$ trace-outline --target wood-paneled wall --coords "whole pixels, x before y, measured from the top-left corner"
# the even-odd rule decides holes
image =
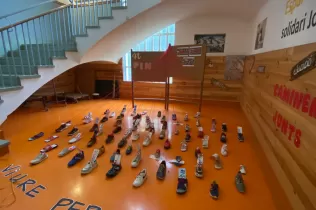
[[[239,102],[240,94],[241,96],[242,86],[241,81],[224,81],[225,60],[225,56],[210,56],[206,59],[212,61],[213,67],[205,66],[204,80],[203,99],[205,100],[228,101]],[[200,89],[201,81],[191,81],[177,80],[177,78],[173,78],[173,84],[170,85],[170,97],[174,99],[192,100],[194,101],[199,99],[200,93]],[[148,98],[163,98],[165,94],[165,85],[157,83],[152,83],[134,82],[135,97]],[[131,82],[121,82],[120,87],[120,94],[121,98],[131,98]],[[222,90],[221,88],[213,86],[210,81],[211,78],[214,78],[224,83],[229,89],[227,90]]]
[[[75,91],[75,72],[73,68],[61,74],[54,79],[56,90],[56,92],[60,92],[71,93]],[[37,92],[40,93],[45,93],[49,92],[50,93],[54,92],[53,84],[53,80],[51,80],[40,88]]]
[[[290,73],[293,66],[316,49],[316,43],[312,44],[304,45],[256,55],[247,58],[243,82],[243,93],[241,97],[241,105],[252,125],[259,141],[268,159],[287,195],[294,209],[304,209],[311,210],[316,209],[316,124],[316,98],[314,106],[315,110],[311,109],[311,115],[309,112],[316,94],[316,69],[313,70],[293,81],[290,81]],[[256,72],[259,66],[265,66],[265,73],[260,73]],[[300,93],[292,97],[292,90]],[[293,106],[294,102],[298,107]]]

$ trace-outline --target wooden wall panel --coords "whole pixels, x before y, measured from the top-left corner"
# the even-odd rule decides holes
[[[289,199],[294,209],[316,209],[316,201],[315,197],[316,189],[316,131],[316,119],[286,103],[274,94],[275,84],[284,85],[288,88],[304,93],[309,93],[311,97],[309,104],[316,95],[316,69],[313,70],[293,81],[289,81],[292,67],[309,54],[316,49],[316,43],[312,44],[294,47],[255,55],[255,63],[251,72],[245,72],[244,76],[242,94],[240,98],[241,105],[252,124],[258,139]],[[295,144],[295,137],[289,138],[290,128],[285,125],[283,130],[274,123],[273,118],[276,112],[280,113],[287,121],[297,129],[301,130],[300,145],[298,149]],[[256,71],[258,66],[266,66],[266,73],[257,73]],[[251,64],[245,64],[251,67]],[[298,102],[302,103],[302,99]],[[250,59],[246,62],[251,62]]]
[[[242,91],[242,81],[224,81],[225,61],[225,56],[209,56],[206,60],[211,60],[213,65],[211,67],[205,66],[204,81],[203,100],[229,101],[238,102]],[[199,100],[200,94],[200,89],[201,81],[189,81],[179,80],[176,78],[174,78],[173,82],[170,86],[170,97],[174,99],[191,100],[195,101]],[[135,97],[148,98],[164,98],[165,92],[165,86],[164,84],[136,82],[134,83]],[[121,82],[120,94],[121,98],[131,98],[131,86],[130,82]],[[211,77],[221,81],[229,87],[229,90],[226,91],[212,85],[210,81]]]

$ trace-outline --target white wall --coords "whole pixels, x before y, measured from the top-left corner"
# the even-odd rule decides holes
[[[207,16],[197,16],[188,18],[177,22],[176,25],[176,38],[175,43],[176,45],[189,44],[194,44],[194,34],[220,34],[225,33],[226,35],[225,49],[224,53],[209,53],[209,55],[219,56],[230,55],[246,55],[250,52],[251,46],[250,40],[252,40],[252,34],[251,21],[240,19],[235,18],[219,17],[214,17],[209,15]]]
[[[288,0],[271,0],[263,6],[253,21],[252,30],[253,35],[251,52],[252,54],[259,53],[301,45],[316,42],[316,14],[314,18],[315,27],[307,28],[309,24],[309,20],[311,11],[315,14],[316,10],[316,0],[304,0],[302,4],[294,10],[292,14],[285,14],[286,8],[286,4]],[[288,26],[290,21],[300,20],[306,18],[305,23],[305,28],[299,32],[289,36],[282,38],[282,30]],[[267,17],[267,21],[266,32],[262,49],[254,50],[256,36],[257,26],[260,22]]]

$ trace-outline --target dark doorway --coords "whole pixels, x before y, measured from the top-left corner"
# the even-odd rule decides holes
[[[113,80],[96,80],[95,85],[95,92],[98,93],[99,93],[100,97],[112,98],[113,90]],[[119,97],[118,93],[119,88],[119,84],[117,80],[115,80],[115,85],[117,92],[116,90],[115,98],[117,98]]]

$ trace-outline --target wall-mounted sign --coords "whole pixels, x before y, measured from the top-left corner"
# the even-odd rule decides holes
[[[189,47],[178,47],[176,51],[178,57],[180,57],[189,56]]]
[[[182,65],[185,67],[193,67],[195,64],[195,57],[183,57],[182,60]]]
[[[258,66],[257,71],[259,73],[265,73],[265,66]]]
[[[313,52],[310,54],[299,62],[299,63],[294,66],[291,71],[291,76],[290,81],[291,81],[298,78],[299,77],[315,68],[316,68],[316,52]]]

